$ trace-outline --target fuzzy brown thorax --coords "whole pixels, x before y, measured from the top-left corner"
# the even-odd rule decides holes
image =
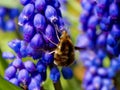
[[[60,42],[58,44],[56,50],[55,48],[54,59],[54,63],[59,66],[67,66],[71,64],[74,60],[74,47],[70,38],[66,31],[63,31],[61,37],[60,38]]]

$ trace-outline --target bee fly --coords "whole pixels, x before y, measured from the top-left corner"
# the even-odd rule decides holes
[[[54,24],[56,34],[59,41],[59,42],[60,43],[56,44],[48,38],[46,37],[49,41],[55,45],[56,45],[56,48],[51,52],[49,53],[54,53],[54,64],[58,66],[68,66],[73,63],[75,57],[74,52],[75,48],[77,50],[85,49],[84,48],[74,47],[74,46],[71,40],[69,35],[68,34],[66,30],[64,30],[63,29],[62,34],[59,39],[58,32],[61,30],[59,30],[57,25]]]
[[[67,66],[71,64],[74,60],[74,47],[70,38],[66,31],[63,31],[61,37],[60,38],[60,42],[58,44],[56,50],[55,48],[54,59],[54,63],[59,66]]]

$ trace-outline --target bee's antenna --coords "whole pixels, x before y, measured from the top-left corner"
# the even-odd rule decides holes
[[[58,25],[53,23],[53,27],[54,26],[57,37],[57,38],[60,42],[60,39],[58,33],[59,31],[60,33],[58,26]]]
[[[58,32],[60,32],[57,25],[55,24],[54,23],[55,30],[57,37],[57,38],[60,42],[60,39],[58,35]]]

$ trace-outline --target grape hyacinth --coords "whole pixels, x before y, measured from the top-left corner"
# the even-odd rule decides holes
[[[17,8],[11,8],[11,9],[0,6],[0,28],[1,30],[10,32],[17,29],[16,22],[17,22],[16,18],[19,16],[20,10]]]
[[[106,89],[105,90],[116,90],[115,87],[113,78],[114,78],[117,73],[118,70],[119,72],[120,68],[119,66],[120,64],[120,59],[118,58],[113,58],[111,61],[105,54],[103,57],[104,52],[102,54],[101,52],[100,50],[99,53],[96,54],[92,51],[87,51],[87,53],[85,52],[84,51],[85,55],[83,58],[81,55],[81,60],[84,60],[83,63],[86,69],[85,74],[83,81],[82,86],[84,89],[85,90],[96,90],[96,89],[100,90],[104,90],[103,88],[106,87]],[[106,59],[108,63],[109,62],[110,63],[106,64]]]
[[[20,2],[23,6],[23,9],[20,14],[18,19],[18,23],[23,29],[23,40],[19,40],[17,39],[13,40],[10,42],[8,44],[11,49],[13,49],[16,54],[16,56],[12,63],[9,65],[5,72],[5,79],[18,86],[24,89],[25,90],[42,90],[43,87],[42,86],[43,82],[46,80],[47,76],[47,67],[51,68],[50,69],[50,79],[53,81],[54,85],[57,83],[59,83],[59,88],[62,89],[62,88],[60,85],[60,71],[58,67],[54,63],[54,53],[51,52],[58,46],[55,46],[59,43],[59,39],[63,30],[64,30],[64,24],[61,12],[59,8],[60,8],[60,4],[58,0],[20,0]],[[73,75],[71,68],[67,67],[62,67],[62,71],[61,69],[62,74],[65,79],[71,79]],[[28,57],[32,57],[35,61],[35,63],[31,62],[33,61],[28,60],[24,62],[22,59]],[[4,57],[8,57],[7,55],[5,56],[4,54]],[[55,90],[56,90],[57,87],[55,86]]]
[[[118,90],[120,89],[119,86],[120,85],[117,81],[117,78],[120,76],[116,77],[117,74],[120,70],[120,57],[119,59],[120,51],[120,42],[119,44],[120,36],[120,24],[119,20],[120,16],[119,8],[120,10],[120,2],[117,0],[97,0],[99,1],[91,0],[82,0],[81,2],[82,9],[83,9],[81,14],[80,16],[80,20],[81,24],[80,26],[81,34],[78,36],[76,45],[80,47],[86,47],[88,50],[81,51],[80,55],[81,61],[85,67],[86,68],[86,72],[83,80],[83,84],[82,85],[84,90]],[[108,59],[105,58],[108,57]]]
[[[42,73],[42,75],[38,72],[36,68],[37,68],[35,64],[31,61],[29,60],[25,62],[22,62],[22,61],[18,56],[10,65],[6,70],[5,73],[5,79],[6,79],[14,84],[23,88],[23,89],[27,88],[29,90],[35,90],[33,89],[38,88],[39,90],[40,86],[40,83],[45,80],[43,76],[46,76],[46,73]],[[31,82],[32,84],[34,81],[35,85],[31,86]]]

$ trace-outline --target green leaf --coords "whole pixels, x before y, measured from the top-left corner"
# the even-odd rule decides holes
[[[0,6],[4,6],[8,8],[21,8],[21,6],[19,0],[0,0]]]
[[[82,90],[80,87],[80,83],[78,83],[74,77],[72,79],[68,80],[64,79],[61,74],[61,82],[63,89],[64,90]]]
[[[1,81],[0,86],[0,90],[23,90],[21,89],[20,88],[16,86],[4,79],[0,76],[0,83]]]
[[[105,57],[103,61],[103,66],[105,67],[109,67],[110,65],[110,61],[109,57]]]
[[[48,67],[47,69],[47,78],[43,85],[44,90],[54,90],[54,85],[53,87],[52,79],[51,81],[49,77],[50,71]]]
[[[4,72],[8,65],[9,61],[6,60],[2,58],[2,52],[6,51],[10,52],[8,51],[12,51],[12,49],[8,47],[7,43],[13,39],[15,39],[17,37],[14,32],[7,32],[5,33],[0,30],[0,75],[3,76],[4,74]],[[4,40],[3,41],[3,39],[4,39]]]

